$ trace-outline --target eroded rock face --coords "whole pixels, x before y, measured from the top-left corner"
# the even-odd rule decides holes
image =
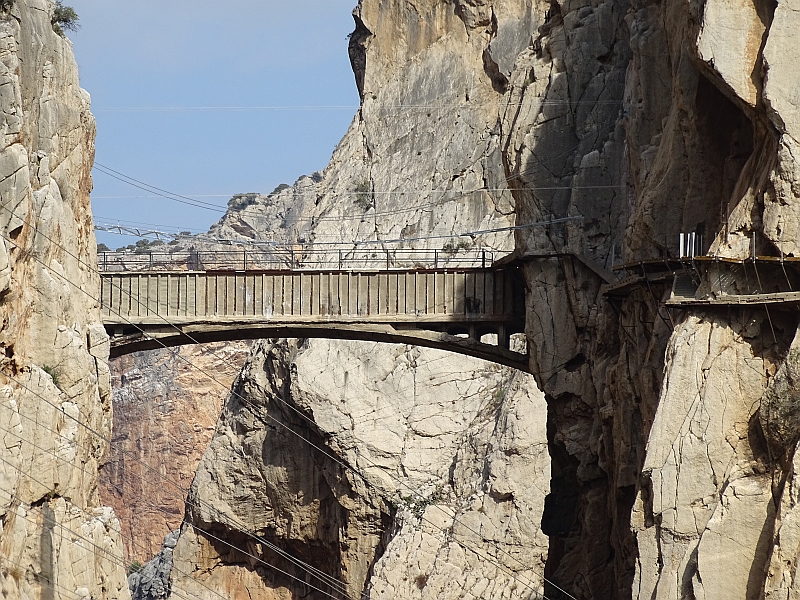
[[[312,343],[262,342],[245,368],[235,390],[242,396],[229,400],[213,440],[197,472],[190,497],[190,518],[200,531],[185,528],[175,551],[174,585],[195,594],[207,594],[207,586],[223,585],[225,593],[259,589],[268,597],[294,597],[303,585],[271,569],[267,562],[324,591],[333,591],[281,556],[239,533],[249,530],[343,583],[350,596],[388,594],[392,596],[457,597],[466,588],[479,597],[486,591],[526,597],[540,588],[546,541],[538,526],[547,484],[547,463],[542,400],[527,376],[499,366],[435,351],[362,342],[319,341]],[[224,541],[249,549],[250,557],[234,552]],[[347,464],[365,476],[356,476]]]
[[[91,291],[99,291],[94,234],[89,206],[95,127],[87,93],[81,90],[70,42],[56,34],[51,27],[52,3],[44,0],[18,0],[0,16],[0,214],[0,357],[0,529],[0,593],[7,598],[51,598],[65,594],[82,598],[129,598],[119,523],[110,509],[98,506],[97,471],[108,445],[92,432],[108,438],[111,426],[111,395],[107,337],[101,323],[98,304]]]
[[[789,1],[704,0],[523,2],[519,0],[361,0],[349,49],[364,105],[325,170],[273,194],[240,200],[212,231],[228,239],[262,238],[310,244],[323,252],[328,242],[404,239],[407,247],[436,247],[435,236],[521,224],[514,241],[529,288],[526,334],[532,370],[546,398],[550,473],[540,459],[544,423],[529,420],[538,401],[530,379],[502,400],[487,392],[510,386],[511,373],[463,360],[399,347],[375,349],[340,342],[270,343],[258,347],[229,401],[191,491],[193,528],[185,528],[176,547],[173,582],[200,595],[258,590],[268,599],[320,595],[259,561],[273,563],[310,584],[312,579],[280,553],[287,551],[343,582],[349,595],[408,597],[527,597],[542,583],[547,598],[800,598],[795,574],[798,551],[793,342],[799,325],[795,311],[776,308],[664,309],[671,279],[638,284],[610,298],[601,287],[640,272],[641,261],[675,258],[679,233],[693,232],[703,239],[699,252],[743,260],[750,255],[797,256],[799,190],[797,8]],[[511,250],[506,231],[474,236],[477,247]],[[235,552],[213,536],[248,545],[248,555]],[[458,408],[441,404],[451,392],[460,398]],[[404,496],[408,486],[429,500]],[[257,544],[240,531],[264,537]],[[393,387],[410,378],[413,387]]]
[[[564,478],[564,500],[575,508],[551,537],[548,571],[554,581],[575,581],[569,591],[577,597],[666,598],[793,597],[793,447],[774,447],[794,438],[789,430],[765,437],[760,410],[771,409],[792,374],[782,366],[797,331],[797,316],[777,309],[665,310],[660,305],[669,293],[667,284],[643,285],[621,298],[602,298],[603,271],[595,268],[677,256],[679,232],[696,232],[704,237],[703,253],[740,258],[749,256],[754,239],[758,255],[794,254],[797,164],[792,129],[799,75],[775,51],[798,14],[782,2],[707,2],[562,3],[536,48],[525,57],[533,75],[510,81],[510,95],[521,98],[525,118],[506,119],[509,138],[508,164],[528,188],[565,186],[560,192],[516,192],[518,215],[580,215],[583,219],[557,231],[518,234],[518,248],[525,253],[558,252],[575,256],[533,261],[526,268],[530,293],[528,330],[532,364],[548,400],[553,478]],[[536,169],[541,156],[566,152],[560,170]]]
[[[543,401],[530,376],[456,355],[384,344],[307,340],[299,343],[269,342],[257,347],[223,412],[215,436],[200,465],[189,498],[189,515],[195,528],[184,527],[174,553],[173,588],[206,597],[210,588],[228,595],[255,593],[267,598],[323,597],[338,585],[351,597],[442,598],[491,597],[526,598],[541,591],[547,541],[538,525],[549,483]],[[355,241],[405,239],[391,248],[440,248],[449,241],[456,251],[479,248],[500,253],[512,251],[512,235],[506,230],[459,238],[461,232],[509,228],[514,222],[512,199],[503,162],[500,117],[504,106],[502,91],[517,53],[528,45],[533,34],[533,7],[507,2],[494,17],[489,3],[369,1],[356,8],[357,30],[349,45],[364,105],[324,171],[266,196],[239,196],[211,234],[231,240],[268,239],[306,244],[325,258],[336,258],[328,243],[339,241],[345,258],[370,252],[351,243]],[[284,551],[339,581],[322,581],[291,562]],[[247,554],[233,550],[226,543],[246,548]],[[263,537],[259,544],[242,531]]]
[[[217,419],[230,386],[249,353],[250,341],[225,344],[210,344],[136,353],[115,359],[110,363],[114,393],[113,442],[101,473],[101,497],[104,503],[113,507],[120,521],[129,562],[146,563],[161,550],[163,537],[180,527],[185,513],[185,498],[199,461],[211,439]],[[200,374],[197,369],[212,375],[216,381]]]

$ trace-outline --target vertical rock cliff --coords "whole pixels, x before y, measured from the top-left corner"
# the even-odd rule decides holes
[[[250,351],[250,341],[225,344],[211,344],[137,353],[110,361],[114,394],[113,433],[112,444],[101,472],[101,497],[104,503],[113,508],[121,523],[128,560],[144,564],[159,552],[165,536],[180,527],[185,513],[184,501],[198,464],[211,438],[227,392]],[[195,368],[214,374],[219,383],[200,375]],[[154,477],[153,472],[161,474],[164,478]]]
[[[797,12],[789,2],[566,2],[550,7],[535,45],[517,58],[518,74],[510,80],[509,97],[519,104],[504,117],[508,171],[522,187],[515,194],[519,219],[572,215],[583,218],[561,229],[518,234],[519,254],[559,254],[551,258],[530,260],[525,270],[530,288],[528,334],[532,365],[547,399],[554,502],[571,508],[557,531],[552,531],[547,575],[580,598],[795,598],[794,451],[796,437],[771,435],[770,415],[792,408],[790,351],[797,327],[796,310],[765,307],[664,309],[671,283],[643,282],[614,298],[602,296],[600,288],[616,260],[629,266],[624,275],[642,275],[641,261],[678,257],[678,233],[694,232],[706,241],[699,253],[743,259],[752,255],[795,255],[797,188],[796,136],[798,71],[789,65],[798,55],[786,36],[797,24]],[[558,169],[540,167],[542,156],[563,156]]]
[[[172,586],[203,597],[256,593],[268,598],[325,597],[325,593],[412,598],[504,597],[524,599],[541,591],[547,541],[538,527],[549,483],[544,402],[531,376],[475,360],[436,351],[362,342],[270,340],[257,346],[222,414],[213,440],[200,464],[188,500],[188,516],[195,527],[184,527],[173,554]],[[497,60],[508,66],[530,40],[530,9],[521,6],[503,17],[517,28],[488,52],[497,25],[490,11],[470,16],[471,8],[441,2],[369,1],[359,5],[350,46],[363,106],[325,170],[267,195],[240,195],[211,234],[230,240],[268,239],[302,244],[322,254],[341,251],[346,258],[370,253],[353,242],[366,241],[403,240],[386,244],[391,248],[485,249],[503,254],[513,250],[514,206],[503,163],[500,119],[504,105]],[[489,232],[466,238],[457,234],[478,230]]]
[[[189,520],[175,548],[172,583],[203,597],[256,591],[268,598],[323,597],[340,581],[349,596],[408,598],[509,597],[656,599],[799,598],[797,482],[799,319],[795,305],[666,308],[675,272],[709,288],[703,271],[689,260],[677,268],[679,233],[695,233],[698,253],[735,260],[771,256],[784,286],[798,281],[790,260],[798,255],[800,85],[797,6],[787,0],[414,0],[360,0],[349,50],[363,106],[325,170],[267,196],[239,196],[212,233],[230,240],[270,239],[304,244],[324,252],[330,242],[401,240],[404,247],[436,247],[458,232],[482,231],[466,245],[515,252],[528,286],[526,339],[534,379],[501,368],[425,350],[340,342],[270,340],[259,343],[234,387],[189,494]],[[769,291],[780,286],[755,272],[730,270],[724,285]],[[514,224],[525,227],[512,235],[499,229]],[[663,262],[659,278],[646,269]]]
[[[0,236],[0,439],[0,593],[7,598],[53,598],[67,595],[82,598],[128,598],[119,525],[111,510],[98,506],[97,473],[111,428],[111,396],[107,338],[100,321],[99,306],[91,291],[99,289],[95,242],[89,203],[95,129],[87,92],[80,90],[77,69],[69,41],[54,33],[51,23],[53,4],[45,0],[18,0],[4,3],[0,19]]]

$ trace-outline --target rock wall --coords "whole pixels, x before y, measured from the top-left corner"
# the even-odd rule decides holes
[[[210,441],[227,392],[250,352],[250,341],[225,344],[211,344],[137,353],[113,359],[110,363],[114,404],[112,445],[101,471],[100,492],[103,503],[113,508],[120,521],[128,560],[144,564],[161,551],[163,537],[180,527],[185,513],[185,498],[199,461]],[[213,374],[218,383],[198,374],[196,368]]]
[[[797,50],[786,43],[787,32],[797,26],[797,12],[789,2],[706,2],[565,2],[551,8],[538,43],[518,58],[519,78],[511,80],[510,95],[521,103],[505,119],[507,165],[526,189],[515,192],[519,217],[579,215],[583,220],[549,232],[534,230],[516,236],[520,253],[560,253],[561,257],[531,261],[525,269],[531,290],[527,331],[535,373],[548,399],[554,500],[569,508],[567,515],[545,512],[544,522],[557,515],[559,530],[551,530],[548,576],[579,598],[793,598],[795,559],[793,443],[776,444],[767,422],[791,378],[784,365],[798,326],[795,311],[765,308],[665,310],[669,283],[637,286],[623,299],[604,298],[599,291],[615,261],[635,266],[624,274],[636,274],[640,261],[678,255],[678,232],[696,232],[706,239],[701,253],[747,258],[754,242],[757,255],[794,255],[797,198],[795,141],[798,71],[789,65]],[[560,169],[539,169],[540,157],[564,153]],[[564,597],[549,587],[548,598]]]
[[[110,509],[99,506],[97,472],[104,455],[111,426],[111,394],[107,338],[101,324],[98,304],[90,292],[99,289],[95,242],[89,205],[95,129],[88,94],[81,89],[70,42],[55,33],[50,22],[54,4],[44,0],[19,0],[5,4],[0,17],[0,263],[0,527],[0,593],[7,598],[55,598],[65,594],[82,598],[129,598],[118,520]]]
[[[173,582],[202,595],[259,591],[265,598],[324,597],[311,576],[286,558],[287,551],[343,582],[348,595],[408,597],[528,597],[541,586],[546,598],[750,598],[799,598],[796,458],[798,316],[795,308],[666,309],[672,279],[633,282],[623,293],[606,297],[602,287],[643,272],[642,261],[676,258],[679,233],[693,232],[703,239],[701,252],[742,260],[751,254],[796,257],[800,199],[797,7],[787,0],[565,0],[561,3],[514,0],[361,0],[349,49],[363,106],[325,170],[267,196],[240,196],[212,233],[233,240],[262,238],[306,244],[325,252],[330,242],[402,239],[406,247],[435,247],[455,233],[525,224],[512,241],[506,231],[474,236],[475,246],[517,251],[529,287],[526,335],[532,370],[547,402],[547,423],[537,420],[542,402],[532,381],[503,370],[427,351],[337,342],[260,343],[236,384],[190,492],[190,520],[174,550]],[[247,545],[247,554],[232,550],[212,536]],[[545,434],[551,465],[541,460]]]
[[[256,594],[266,598],[322,597],[339,589],[350,596],[447,598],[480,597],[526,598],[541,592],[547,542],[538,525],[549,483],[543,399],[530,376],[464,357],[403,346],[319,340],[271,341],[258,344],[223,412],[214,437],[198,469],[188,501],[188,515],[195,528],[184,527],[173,554],[172,585],[197,596]],[[480,248],[504,254],[513,250],[513,237],[508,230],[462,238],[458,233],[509,228],[514,222],[514,210],[504,167],[499,125],[503,102],[495,60],[508,66],[530,36],[530,9],[507,10],[503,21],[518,28],[486,53],[495,26],[490,14],[467,15],[472,9],[434,1],[418,3],[366,1],[356,9],[356,30],[349,44],[364,105],[325,170],[264,195],[236,196],[227,215],[209,233],[230,240],[269,239],[296,244],[331,258],[341,250],[345,259],[383,252],[382,244],[356,247],[354,241],[403,240],[385,245],[392,250],[451,247],[454,252]],[[286,557],[296,557],[340,583],[320,579]]]
[[[254,534],[344,583],[350,598],[365,593],[395,596],[456,597],[466,588],[478,598],[484,593],[525,597],[540,589],[546,541],[537,527],[548,479],[542,398],[526,376],[497,366],[436,351],[360,342],[308,341],[301,344],[265,341],[258,346],[236,389],[241,396],[228,401],[212,443],[199,467],[190,496],[191,522],[214,539],[185,527],[175,551],[174,563],[184,574],[172,577],[174,584],[196,595],[208,594],[208,585],[226,595],[259,589],[268,598],[294,597],[308,583],[322,592],[333,590],[272,550],[242,534],[242,530]],[[248,549],[249,556],[233,551],[226,542]],[[277,573],[272,564],[299,580]],[[364,474],[357,477],[345,464]]]

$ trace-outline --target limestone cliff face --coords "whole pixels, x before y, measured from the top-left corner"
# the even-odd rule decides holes
[[[69,41],[55,34],[51,25],[52,3],[44,0],[17,0],[0,15],[0,230],[0,357],[0,529],[0,593],[7,598],[51,598],[65,594],[89,598],[128,598],[119,525],[111,510],[99,506],[96,474],[107,444],[88,429],[108,437],[111,425],[111,397],[107,338],[101,324],[97,302],[80,290],[100,290],[96,269],[96,249],[89,204],[95,128],[87,94],[79,86],[77,69]]]
[[[755,309],[665,311],[662,304],[669,292],[668,284],[638,287],[618,301],[601,297],[602,271],[586,268],[587,259],[601,267],[678,255],[678,232],[703,233],[706,254],[746,258],[754,238],[758,255],[795,254],[797,189],[797,51],[785,38],[798,24],[793,3],[710,0],[703,2],[565,2],[549,11],[537,44],[517,58],[518,76],[511,79],[509,95],[520,104],[504,118],[508,170],[526,189],[515,192],[519,219],[578,214],[583,219],[557,231],[532,231],[516,237],[521,253],[561,253],[561,257],[529,262],[526,271],[530,289],[528,331],[532,364],[548,400],[554,499],[573,508],[551,537],[548,572],[553,581],[574,582],[568,590],[577,597],[662,598],[797,598],[794,567],[797,555],[792,435],[771,438],[769,417],[791,378],[783,365],[798,326],[794,311]],[[542,156],[563,156],[559,168],[539,168]]]
[[[426,351],[335,342],[263,343],[257,347],[225,409],[190,494],[195,529],[185,528],[174,551],[173,581],[206,597],[209,587],[231,593],[246,589],[279,599],[322,594],[270,569],[263,560],[312,585],[315,580],[279,553],[287,551],[343,582],[350,597],[529,597],[539,584],[548,598],[727,599],[800,598],[797,460],[798,317],[794,308],[665,309],[672,280],[642,282],[611,298],[600,287],[637,272],[641,261],[675,258],[682,231],[703,235],[701,252],[740,259],[750,255],[797,256],[800,196],[797,7],[787,0],[566,0],[560,3],[516,0],[361,0],[349,49],[363,106],[326,169],[270,196],[243,197],[212,231],[228,239],[264,238],[309,243],[323,251],[331,241],[404,239],[407,247],[436,247],[444,234],[530,224],[522,231],[474,236],[475,246],[511,250],[520,255],[529,290],[526,334],[532,370],[548,404],[545,432],[540,398],[532,380],[482,364]],[[248,555],[233,552],[200,530],[248,544]],[[550,458],[549,472],[540,454],[545,434]],[[575,220],[555,225],[530,225],[566,216]],[[412,487],[427,500],[406,500]],[[264,538],[248,542],[242,530]]]
[[[435,351],[359,342],[307,341],[303,343],[265,342],[258,347],[235,389],[243,397],[229,400],[210,446],[199,467],[190,495],[192,524],[248,551],[251,557],[233,551],[224,544],[186,527],[174,552],[174,585],[197,595],[208,595],[208,585],[226,595],[258,590],[269,598],[293,597],[303,590],[302,580],[322,591],[335,590],[241,532],[254,533],[341,582],[351,598],[364,593],[397,597],[456,598],[467,588],[475,595],[526,597],[540,588],[546,542],[538,528],[548,477],[542,398],[528,377],[504,368]],[[294,580],[270,568],[270,563],[300,580]],[[363,478],[342,466],[354,466]]]
[[[114,393],[113,442],[101,472],[101,496],[103,503],[112,507],[120,520],[128,559],[144,564],[158,553],[166,535],[180,527],[185,513],[184,501],[199,461],[211,438],[227,392],[249,353],[251,342],[211,344],[137,353],[113,359],[110,363]],[[213,374],[218,383],[197,374],[196,368]]]
[[[189,494],[189,516],[196,529],[184,528],[173,554],[172,586],[199,596],[257,594],[267,598],[321,597],[337,588],[289,561],[282,551],[335,578],[350,597],[436,598],[483,597],[527,598],[541,591],[547,541],[538,527],[550,479],[546,456],[545,405],[532,377],[505,368],[436,351],[367,343],[306,340],[293,343],[270,341],[258,345],[235,388],[240,396],[230,397]],[[500,119],[503,105],[497,61],[509,66],[531,38],[530,9],[508,10],[502,18],[516,29],[486,53],[495,33],[490,12],[469,18],[470,8],[440,2],[368,1],[359,5],[351,48],[364,105],[325,170],[267,196],[240,196],[210,233],[231,240],[269,239],[303,244],[322,254],[339,252],[327,244],[341,241],[344,257],[383,252],[381,245],[355,248],[353,241],[405,239],[385,248],[441,248],[447,243],[510,253],[514,239],[507,230],[471,238],[449,237],[463,232],[506,228],[514,224],[513,206],[502,158]],[[246,553],[232,551],[226,543],[246,549]]]

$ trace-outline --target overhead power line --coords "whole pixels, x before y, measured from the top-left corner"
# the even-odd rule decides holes
[[[302,585],[310,587],[332,598],[337,598],[330,594],[292,575],[241,547],[235,545],[188,521],[184,518],[181,523],[191,526],[197,531],[241,554],[297,581]],[[330,587],[335,591],[349,598],[348,594],[343,583],[308,564],[293,557],[275,545],[265,541],[265,546],[283,558],[295,563],[301,569]],[[0,430],[4,431],[63,462],[67,465],[88,474],[86,470],[62,457],[55,451],[43,449],[18,434],[0,426]],[[98,546],[91,541],[64,526],[59,525],[79,538],[88,541],[92,545],[112,558],[115,563],[127,568],[126,562],[123,556],[113,554],[107,549]],[[49,487],[34,477],[29,471],[15,465],[0,456],[1,461],[24,476],[45,488]],[[28,416],[18,412],[18,415],[34,422],[36,426],[60,436],[59,431],[47,427]],[[224,600],[229,599],[200,580],[193,579],[193,581]],[[153,502],[144,502],[163,514],[171,515],[164,507],[159,507]],[[44,397],[34,391],[23,383],[11,377],[15,381],[27,390],[46,401]],[[172,571],[189,578],[191,575],[181,570],[173,564]],[[76,505],[71,505],[90,517],[97,517],[84,509]],[[232,527],[244,535],[248,535],[245,531]],[[171,593],[180,589],[172,585]],[[183,594],[175,594],[182,598],[189,598]],[[224,523],[227,527],[231,527],[231,523]],[[114,486],[117,490],[122,491],[118,486]],[[120,536],[122,531],[116,531]]]
[[[0,430],[8,434],[41,452],[53,456],[55,460],[60,461],[71,469],[75,469],[90,477],[96,477],[96,472],[91,472],[73,461],[69,460],[54,450],[41,447],[22,434],[11,430],[0,425]],[[37,427],[45,430],[57,436],[61,435],[61,432],[47,426],[36,419],[19,411],[16,415],[32,423]],[[47,485],[33,477],[29,470],[14,465],[0,457],[0,461],[4,462],[13,469],[17,470],[19,474],[28,478],[46,489]],[[175,517],[173,513],[151,501],[144,499],[144,503],[157,512],[161,512],[168,517]],[[228,596],[224,596],[200,580],[194,581],[223,600],[229,600]],[[144,551],[149,549],[132,537],[129,541],[134,548]],[[91,519],[97,516],[88,510],[79,506],[70,504]],[[190,575],[173,564],[172,570],[180,575],[188,577]],[[122,494],[124,489],[112,482],[108,482],[118,493]],[[123,535],[121,529],[110,529],[122,538]],[[185,518],[180,524],[192,525]],[[240,551],[238,547],[230,546],[235,550]],[[5,406],[8,411],[11,407]],[[172,589],[180,589],[173,586]],[[200,532],[204,530],[197,528]]]
[[[265,417],[286,433],[297,438],[302,442],[317,450],[329,459],[360,479],[369,487],[374,488],[367,477],[347,462],[331,453],[303,436],[275,417],[267,413]],[[515,580],[532,590],[536,590],[535,586],[505,565],[491,561],[486,555],[475,549],[468,546],[454,538],[458,544],[485,560],[489,560],[502,570],[507,569],[507,573]],[[184,361],[191,367],[226,389],[227,387],[207,371],[195,365],[190,361],[165,345],[159,340],[155,340],[180,360]],[[84,289],[61,274],[54,271],[38,257],[32,255],[32,258],[41,264],[55,275],[63,279],[66,283],[95,301],[100,303],[100,300]],[[50,241],[54,247],[58,247],[88,269],[99,274],[97,270],[48,237],[46,233],[38,232],[44,237]],[[417,490],[404,481],[390,474],[386,474],[400,486],[406,488],[414,495],[424,501],[425,497]],[[229,392],[243,403],[251,407],[258,418],[263,419],[260,415],[260,408],[242,395],[235,391]],[[307,421],[311,420],[295,407],[288,403],[285,399],[278,397],[278,400]],[[525,567],[514,555],[497,546],[499,552],[510,557],[516,562]],[[571,598],[575,597],[542,576],[542,579]],[[137,329],[146,337],[153,339],[145,332],[123,316],[116,313],[124,320]],[[39,231],[37,227],[26,220],[22,216],[16,216],[35,231]],[[384,501],[391,502],[391,498],[387,498],[379,488],[375,490]],[[462,522],[462,527],[478,536],[481,534]],[[167,325],[177,329],[176,325],[162,316],[161,318]],[[16,242],[3,235],[2,237],[12,245],[17,246]],[[363,459],[368,463],[377,468],[379,467],[367,459]],[[15,214],[10,208],[2,207],[9,212]],[[423,519],[435,526],[435,524],[429,521],[423,515]],[[189,339],[195,342],[189,334]],[[125,293],[121,287],[120,292]],[[94,432],[95,435],[101,435]]]
[[[374,105],[369,99],[365,105],[354,104],[336,105],[276,105],[248,106],[244,105],[194,106],[129,107],[92,107],[92,111],[96,113],[104,112],[108,113],[129,112],[220,112],[273,111],[277,112],[336,111],[368,109],[373,110],[411,111],[416,110],[458,110],[482,108],[488,106],[495,106],[500,109],[528,104],[549,105],[561,105],[572,106],[580,104],[607,105],[622,105],[624,100],[596,100],[588,99],[566,100],[540,100],[532,99],[525,102],[469,102],[454,104],[433,104],[429,103],[415,104],[396,104]]]
[[[311,242],[310,246],[337,246],[350,247],[354,246],[396,244],[419,241],[442,240],[449,240],[457,238],[474,238],[478,236],[556,225],[574,221],[583,220],[583,216],[575,216],[511,226],[502,227],[459,233],[377,240],[326,242]],[[178,233],[124,226],[119,224],[95,224],[95,230],[122,235],[141,237],[149,237],[157,239],[193,240],[230,245],[244,245],[267,246],[274,248],[294,248],[296,244],[266,240],[222,238],[199,234],[189,236]]]

